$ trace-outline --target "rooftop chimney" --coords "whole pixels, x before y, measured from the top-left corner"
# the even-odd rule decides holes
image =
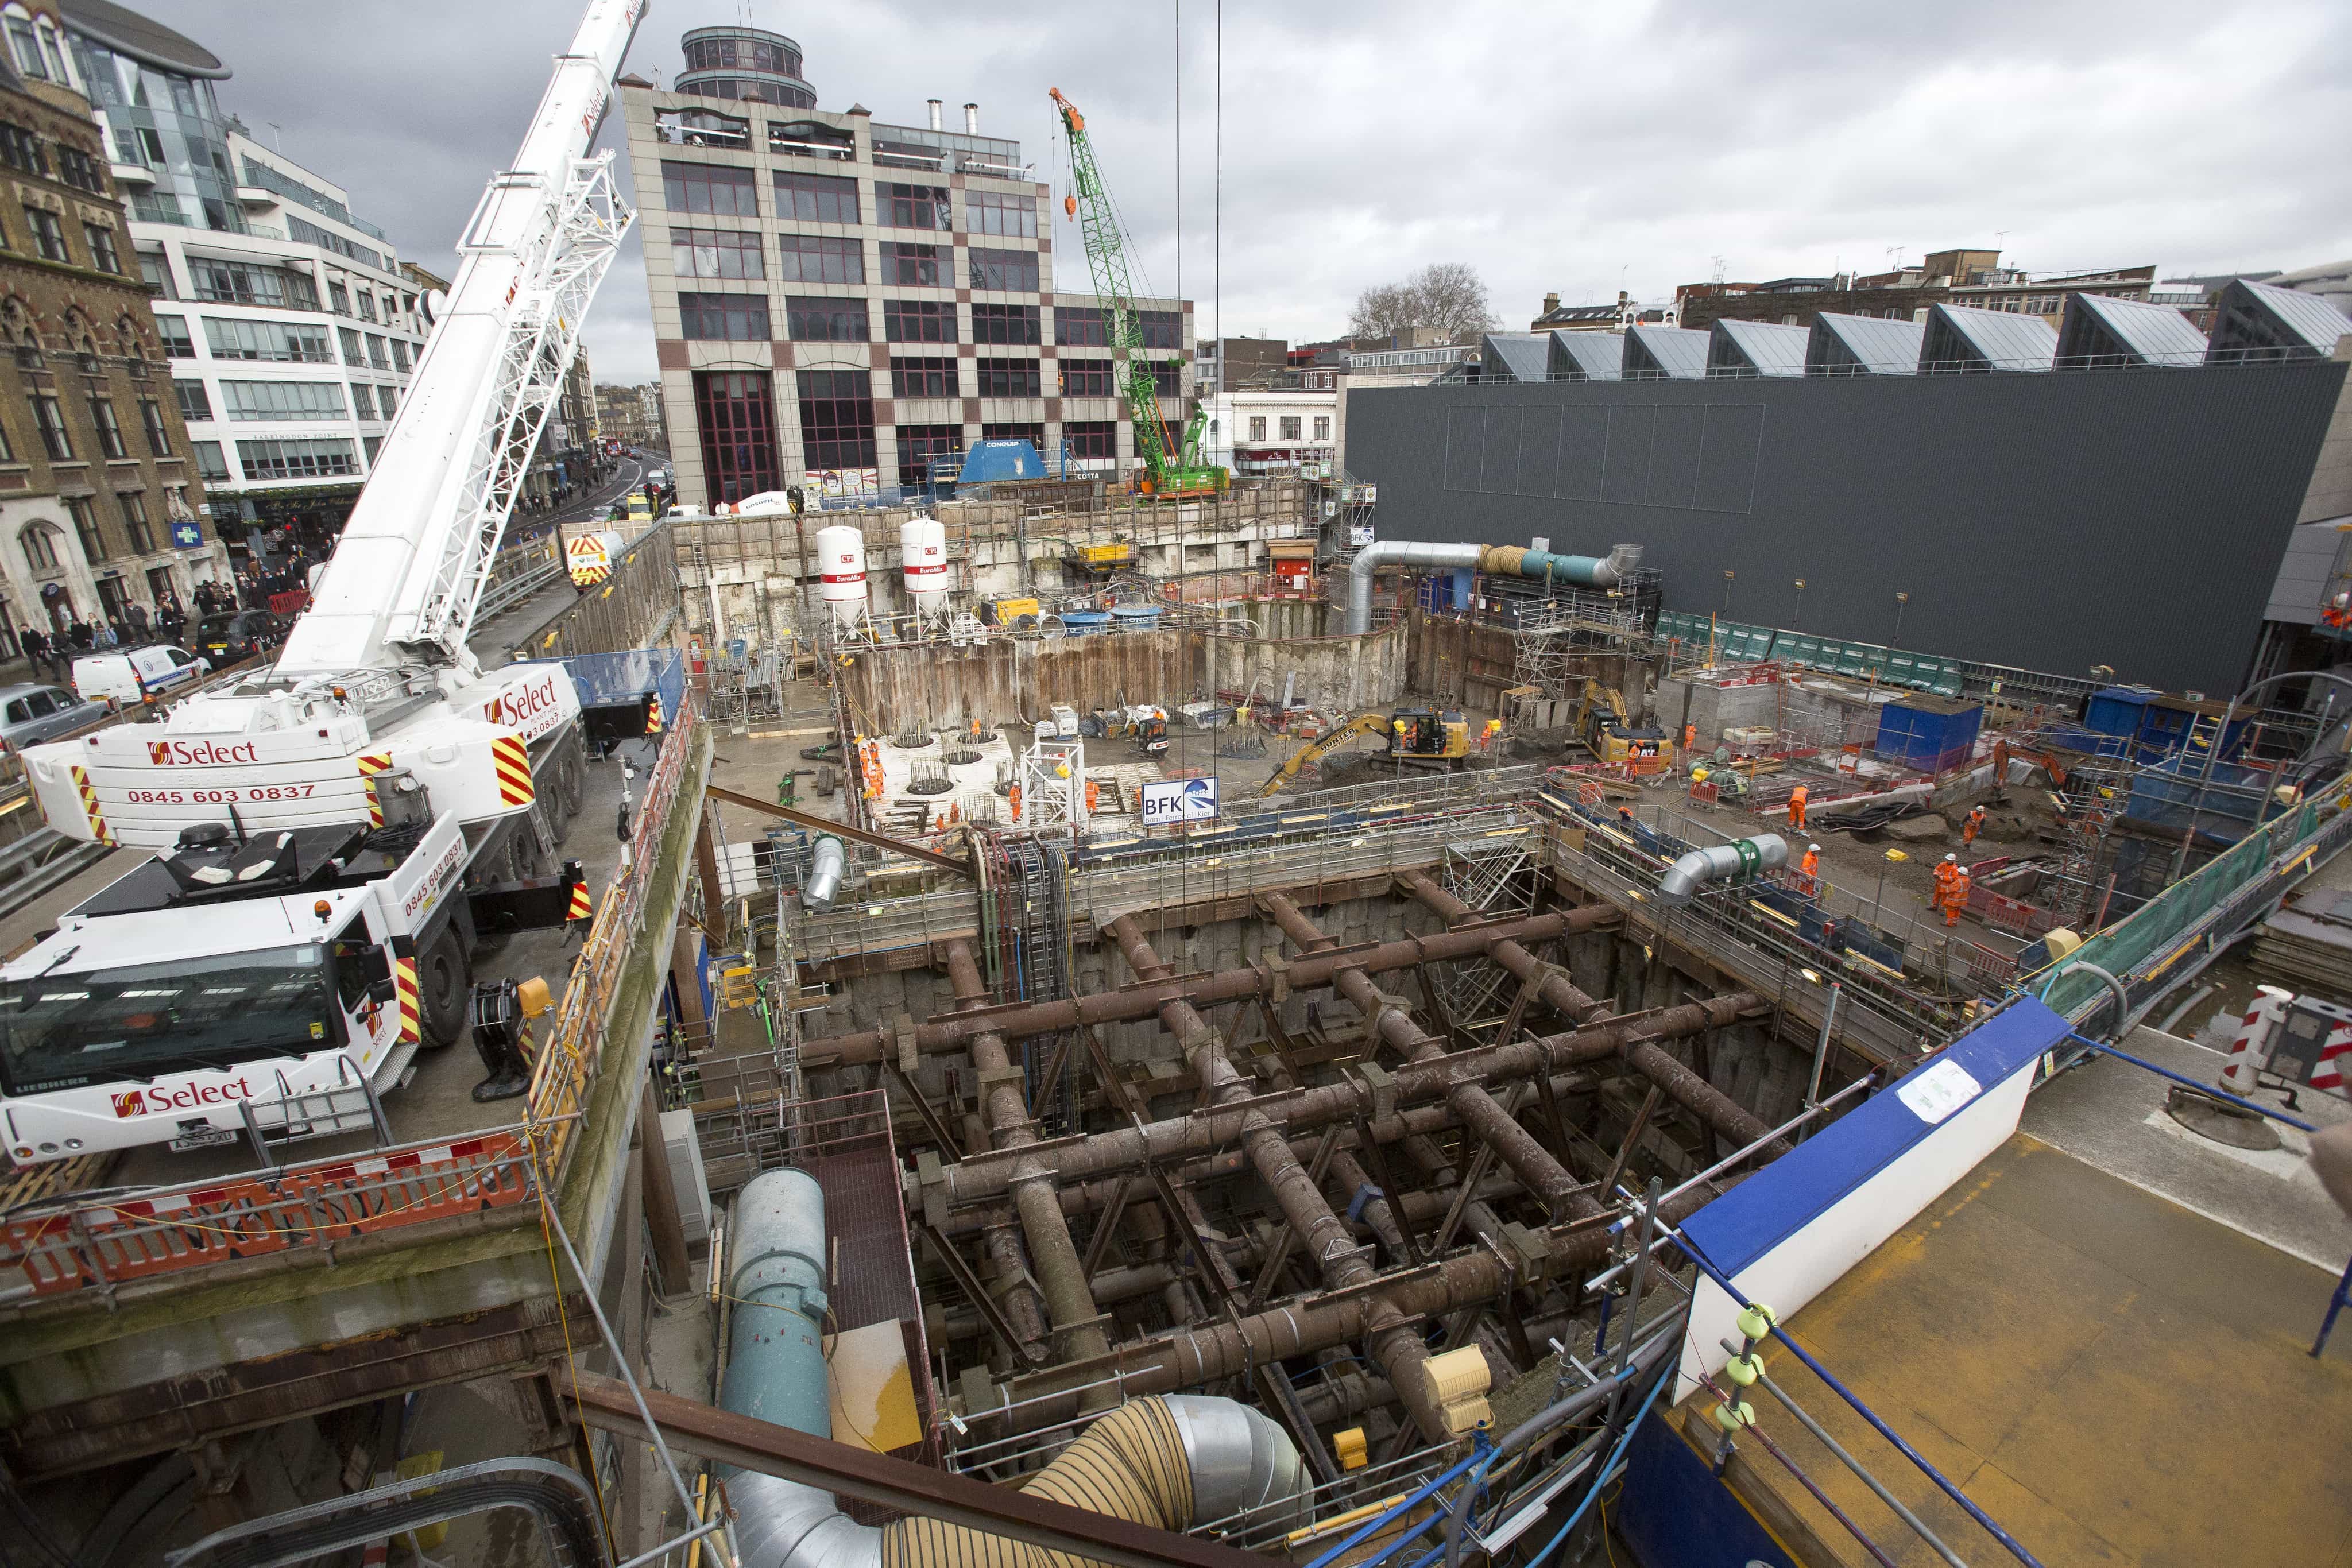
[[[942,101],[935,99],[928,100],[929,126],[930,130],[937,131],[942,130]]]
[[[963,107],[964,111],[966,133],[973,135],[979,134],[978,105],[973,102],[967,102]]]
[[[1548,291],[1543,298],[1543,306],[1541,314],[1548,315],[1557,310],[1559,306],[1560,297],[1557,291]]]

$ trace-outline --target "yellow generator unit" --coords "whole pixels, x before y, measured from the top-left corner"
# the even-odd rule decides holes
[[[1031,630],[1036,626],[1041,613],[1040,601],[1034,596],[1003,595],[982,602],[979,609],[980,619],[985,623],[1001,627]]]
[[[1115,542],[1080,546],[1079,555],[1083,566],[1089,570],[1106,570],[1122,569],[1131,566],[1136,559],[1136,548],[1131,540],[1119,540]]]

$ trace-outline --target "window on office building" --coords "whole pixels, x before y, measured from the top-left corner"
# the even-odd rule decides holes
[[[220,386],[227,417],[234,422],[297,421],[334,421],[345,417],[345,407],[339,386],[331,382],[307,382],[224,381]]]
[[[780,465],[771,376],[765,372],[698,372],[693,376],[695,406],[709,499],[731,503],[780,486]]]
[[[1034,238],[1038,232],[1036,202],[1032,196],[973,191],[966,193],[967,227],[971,234]]]
[[[662,166],[667,210],[673,214],[736,217],[757,217],[756,183],[752,170],[734,166],[664,161]]]
[[[891,300],[885,301],[886,336],[890,342],[923,342],[953,343],[959,341],[955,305],[949,301]]]
[[[670,230],[673,271],[678,277],[714,280],[760,279],[764,277],[761,239],[757,234],[707,229],[690,228]],[[788,246],[795,242],[806,243],[814,236],[779,236]]]
[[[352,441],[342,438],[301,438],[238,441],[240,464],[248,481],[260,480],[349,476],[357,474],[356,458]]]
[[[682,337],[688,340],[766,340],[769,337],[768,300],[765,295],[682,293],[678,294]]]
[[[1330,416],[1315,416],[1313,423],[1313,438],[1320,443],[1331,440],[1331,427],[1332,422]]]
[[[207,483],[226,482],[230,477],[221,442],[199,441],[191,443],[196,458],[199,476]]]
[[[1137,313],[1145,348],[1161,350],[1181,350],[1182,346],[1181,322],[1178,312],[1143,310]]]
[[[892,379],[892,395],[897,398],[946,398],[959,396],[958,379],[959,361],[953,358],[916,358],[893,356],[890,361]]]
[[[899,286],[950,287],[951,282],[942,265],[950,247],[902,242],[881,242],[878,246],[882,283]]]
[[[857,225],[862,222],[857,182],[853,178],[778,170],[774,174],[778,219]]]
[[[323,326],[205,317],[203,322],[210,352],[214,358],[259,361],[331,363],[334,358]]]
[[[210,421],[213,415],[205,382],[199,381],[175,380],[173,386],[184,422]]]
[[[1282,416],[1279,421],[1280,438],[1286,442],[1294,442],[1301,439],[1302,426],[1302,419],[1297,416]]]
[[[1064,435],[1073,457],[1082,459],[1115,459],[1117,453],[1117,422],[1066,422],[1064,426]]]
[[[1181,364],[1172,362],[1152,363],[1150,369],[1157,394],[1164,398],[1177,398],[1182,396],[1183,368]]]
[[[1099,308],[1057,305],[1055,308],[1055,340],[1057,345],[1103,347],[1108,344],[1105,314]]]
[[[859,369],[797,371],[803,468],[808,471],[855,470],[877,466],[871,382],[868,372]]]
[[[1041,395],[1040,362],[1034,360],[982,360],[977,361],[977,395],[983,397],[1035,397]]]
[[[362,420],[373,422],[377,418],[372,385],[366,383],[353,383],[352,390],[352,405],[357,417]]]
[[[850,237],[786,234],[778,235],[780,260],[778,277],[782,281],[812,284],[863,284],[866,280],[862,241]]]
[[[992,249],[974,247],[968,251],[969,286],[975,289],[1034,293],[1040,290],[1040,269],[1038,253],[1033,251]]]
[[[1031,305],[975,304],[971,306],[973,341],[982,344],[1006,344],[1036,345],[1041,341],[1041,307]]]
[[[1268,420],[1264,416],[1250,416],[1248,420],[1248,439],[1254,442],[1262,442],[1266,439]]]
[[[944,457],[959,464],[964,449],[963,429],[960,424],[898,425],[896,432],[898,458],[898,484],[910,489],[929,483],[934,462]]]
[[[1108,360],[1065,360],[1057,361],[1061,395],[1068,397],[1107,397],[1115,395],[1114,363]]]
[[[188,359],[194,357],[194,343],[184,317],[173,314],[157,314],[155,318],[163,348],[169,358]]]
[[[949,189],[940,187],[900,183],[881,183],[877,187],[877,210],[883,226],[948,232],[952,228]]]
[[[870,327],[866,301],[856,298],[794,298],[788,300],[788,329],[794,340],[861,342],[870,340]]]

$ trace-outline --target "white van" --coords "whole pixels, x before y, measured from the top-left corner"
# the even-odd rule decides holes
[[[110,703],[118,706],[132,706],[151,697],[160,700],[194,689],[212,668],[209,661],[173,644],[155,644],[134,648],[104,651],[79,656],[72,665],[72,685],[84,701]]]

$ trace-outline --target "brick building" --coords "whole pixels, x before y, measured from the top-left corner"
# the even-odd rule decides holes
[[[22,627],[60,628],[76,617],[95,621],[174,594],[186,605],[196,583],[226,576],[226,556],[209,521],[166,359],[110,170],[110,158],[61,16],[50,0],[9,5],[0,57],[0,155],[15,195],[0,220],[0,331],[10,350],[0,373],[0,588],[6,621],[0,645],[13,658]]]

